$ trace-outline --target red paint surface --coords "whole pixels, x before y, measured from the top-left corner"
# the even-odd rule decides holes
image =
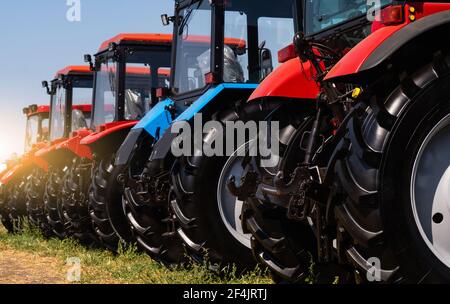
[[[319,92],[319,86],[313,79],[313,71],[309,62],[303,64],[303,68],[299,58],[295,58],[284,63],[269,75],[258,87],[249,98],[250,101],[266,97],[279,97],[299,99],[316,99]]]

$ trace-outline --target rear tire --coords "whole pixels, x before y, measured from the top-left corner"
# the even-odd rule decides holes
[[[27,213],[26,212],[26,207],[25,188],[26,182],[24,177],[15,182],[12,188],[12,190],[9,194],[8,199],[6,204],[8,213],[9,221],[12,226],[12,231],[15,233],[19,233],[23,230]]]
[[[92,183],[89,192],[89,212],[96,236],[105,247],[113,252],[117,252],[121,241],[121,239],[117,234],[111,224],[108,213],[106,201],[107,199],[108,184],[112,173],[114,169],[114,157],[111,157],[104,160],[100,161],[93,171],[92,176]]]
[[[399,79],[397,87],[386,96],[382,93],[371,97],[368,108],[349,121],[347,137],[343,140],[346,156],[336,163],[336,172],[344,197],[342,205],[336,207],[336,213],[339,229],[345,231],[345,249],[350,264],[361,273],[363,280],[376,259],[382,264],[376,267],[376,277],[368,276],[369,281],[419,283],[450,282],[450,263],[440,255],[449,248],[441,245],[449,242],[438,231],[449,224],[448,211],[442,211],[437,219],[432,211],[438,200],[438,180],[445,181],[444,171],[448,168],[450,161],[448,146],[449,139],[444,136],[449,127],[450,103],[448,99],[450,95],[450,57],[444,58],[439,54],[429,63],[413,72],[405,73]],[[428,154],[427,175],[420,175],[415,170],[422,160],[422,147],[427,148],[427,139],[447,116],[446,126],[438,134],[445,140]],[[427,199],[422,199],[421,204],[416,206],[418,193],[431,194]],[[435,238],[430,236],[436,232]],[[422,185],[416,184],[417,179]]]
[[[177,217],[179,227],[178,234],[183,241],[189,255],[200,264],[207,264],[214,271],[231,270],[229,266],[235,266],[239,273],[254,269],[256,263],[251,251],[250,235],[243,233],[241,219],[242,203],[230,192],[226,184],[232,176],[239,182],[243,173],[245,157],[232,156],[228,157],[205,157],[202,151],[194,151],[193,157],[182,157],[177,160],[172,176],[172,180],[176,195],[176,200],[172,201],[171,206],[174,213]],[[257,123],[265,120],[266,116],[281,104],[275,103],[254,102],[243,106],[239,109],[227,110],[215,115],[217,121],[223,126],[228,122],[242,121],[246,122],[253,121]],[[211,131],[203,137],[203,144],[214,134],[215,130]]]
[[[1,221],[4,227],[7,229],[8,233],[14,233],[14,226],[9,216],[9,211],[8,202],[10,195],[10,191],[11,191],[9,186],[2,186],[2,190],[1,197],[2,202],[0,211]]]
[[[53,236],[53,233],[51,227],[48,223],[45,213],[44,199],[45,187],[45,182],[47,178],[47,174],[41,169],[37,168],[34,169],[27,182],[27,187],[26,185],[27,192],[26,196],[27,200],[26,207],[27,205],[27,214],[29,222],[40,230],[43,236],[47,238]]]
[[[125,213],[138,245],[144,249],[151,258],[169,267],[183,265],[186,261],[184,249],[180,240],[176,234],[174,223],[174,217],[169,207],[169,200],[172,196],[172,192],[170,188],[170,182],[169,173],[163,161],[158,160],[154,161],[148,161],[145,167],[141,173],[128,171],[129,175],[127,178],[123,201]],[[153,183],[159,183],[159,186],[153,187]],[[158,188],[158,193],[154,193],[154,188]]]
[[[94,246],[99,242],[95,236],[90,216],[88,210],[88,202],[89,190],[91,179],[91,164],[75,158],[72,164],[65,174],[63,181],[63,186],[61,194],[61,208],[60,213],[63,215],[67,233],[71,236],[76,239],[82,244],[88,246]]]
[[[66,223],[64,217],[60,212],[60,201],[61,191],[63,184],[63,169],[55,167],[49,170],[48,179],[46,183],[44,197],[45,212],[46,214],[47,220],[53,232],[58,238],[62,239],[66,238],[67,234],[66,229]]]

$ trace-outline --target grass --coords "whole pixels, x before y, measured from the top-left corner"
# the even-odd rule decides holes
[[[44,239],[39,232],[28,228],[21,234],[12,235],[6,233],[5,229],[0,227],[0,245],[5,246],[9,249],[37,254],[43,257],[52,257],[60,260],[63,265],[68,258],[76,257],[80,259],[82,268],[81,284],[226,284],[270,284],[271,280],[266,272],[258,269],[241,277],[231,274],[224,277],[220,277],[201,266],[193,266],[189,269],[168,269],[150,259],[147,255],[137,252],[133,246],[116,255],[104,250],[85,248],[73,240]]]

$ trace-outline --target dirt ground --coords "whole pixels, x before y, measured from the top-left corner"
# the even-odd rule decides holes
[[[62,284],[67,283],[65,266],[56,258],[42,257],[36,254],[35,254],[13,250],[2,246],[0,253],[0,284]]]

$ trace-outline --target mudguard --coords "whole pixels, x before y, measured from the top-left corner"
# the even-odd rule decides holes
[[[143,129],[154,138],[158,138],[160,134],[164,132],[168,128],[172,122],[172,116],[167,108],[175,104],[171,99],[167,99],[160,102],[150,110],[138,124],[133,128],[134,130],[139,129]]]
[[[0,183],[6,185],[11,182],[21,177],[25,174],[31,171],[34,166],[36,166],[46,171],[48,170],[48,164],[40,158],[33,157],[35,156],[31,154],[27,154],[22,158],[20,162],[8,170],[1,176]]]
[[[166,108],[175,104],[170,98],[160,102],[135,126],[119,149],[115,162],[116,166],[124,166],[131,160],[136,148],[136,144],[142,137],[149,136],[157,142],[155,146],[158,158],[163,158],[170,150],[171,141],[175,136],[167,131],[174,122],[191,121],[195,115],[205,110],[205,108],[219,101],[228,92],[238,93],[246,98],[257,88],[258,84],[241,84],[227,83],[215,86],[202,95],[187,109],[183,112],[174,120],[172,120],[172,115]]]
[[[258,86],[250,97],[248,102],[251,102],[263,98],[275,97],[273,98],[285,98],[303,100],[316,100],[320,90],[318,84],[313,79],[313,70],[310,63],[308,62],[301,64],[300,58],[295,58],[284,63],[275,70]]]
[[[414,22],[406,22],[402,24],[393,26],[387,26],[376,31],[365,39],[355,47],[335,65],[325,78],[326,81],[337,81],[356,80],[363,73],[369,73],[382,65],[393,55],[398,52],[409,43],[420,36],[425,35],[446,26],[450,26],[450,4],[442,3],[422,3],[418,11],[422,17]],[[415,8],[420,4],[414,4]],[[408,4],[405,9],[407,12]]]
[[[82,140],[92,132],[88,130],[80,130],[75,132],[74,132],[72,137],[67,140],[60,143],[56,145],[55,149],[57,150],[66,151],[70,154],[75,157],[84,158],[92,160],[93,156],[92,152],[89,146],[83,145],[81,143]]]
[[[249,95],[258,87],[258,84],[252,84],[230,83],[222,84],[210,89],[193,103],[190,107],[179,116],[175,120],[175,122],[184,121],[189,121],[194,118],[195,115],[203,111],[205,107],[209,105],[215,101],[218,101],[220,96],[228,91],[234,92],[240,90],[243,96],[247,91]]]
[[[136,121],[123,121],[119,122],[115,122],[107,124],[101,125],[96,132],[91,132],[80,140],[80,145],[85,149],[91,151],[92,154],[100,154],[101,156],[108,155],[117,151],[130,131],[138,122]]]
[[[0,184],[5,185],[7,185],[24,171],[24,166],[21,162],[21,164],[16,165],[5,173],[4,174],[0,180]]]

